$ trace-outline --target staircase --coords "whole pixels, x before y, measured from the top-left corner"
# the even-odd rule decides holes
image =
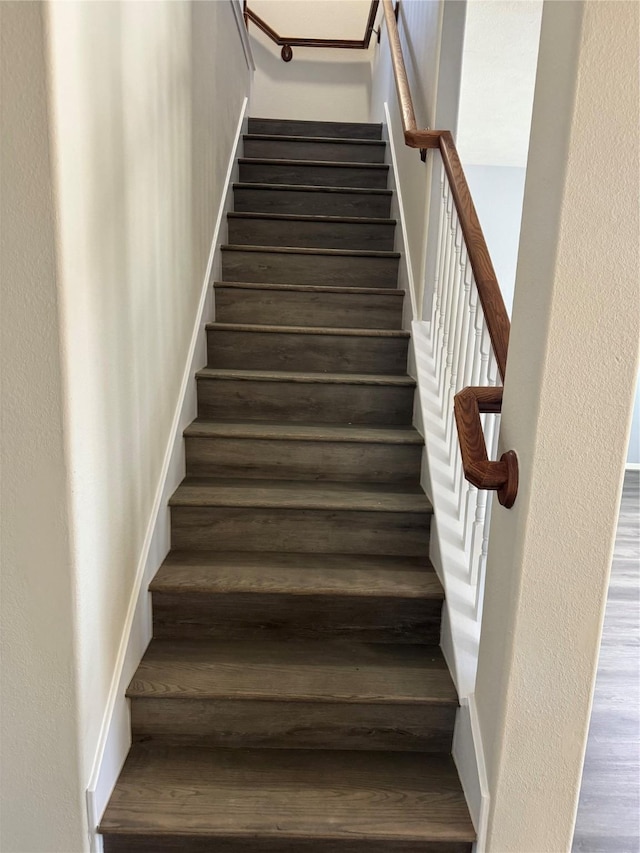
[[[222,248],[222,280],[215,285],[216,322],[208,326],[208,366],[198,373],[198,418],[185,432],[187,476],[171,499],[172,550],[152,583],[154,637],[129,687],[133,744],[101,824],[106,853],[174,851],[240,853],[469,853],[475,835],[450,751],[458,697],[438,646],[443,590],[427,558],[431,508],[419,484],[422,441],[412,424],[414,382],[406,373],[408,334],[402,330],[403,292],[397,289],[398,258],[380,125],[250,119],[234,191],[235,211],[228,218],[229,244]]]

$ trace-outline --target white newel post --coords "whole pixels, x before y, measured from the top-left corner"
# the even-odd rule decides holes
[[[490,799],[487,834],[479,847],[491,853],[558,853],[571,847],[633,400],[640,334],[638,283],[638,39],[640,6],[636,3],[546,2],[544,7],[518,267],[499,450],[516,449],[520,472],[518,496],[511,511],[493,503],[475,700],[484,750]]]

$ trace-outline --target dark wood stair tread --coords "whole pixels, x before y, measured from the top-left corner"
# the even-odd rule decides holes
[[[170,506],[213,507],[253,507],[285,509],[299,509],[347,511],[417,513],[429,513],[432,507],[420,486],[409,484],[362,484],[347,482],[318,482],[275,480],[231,480],[201,477],[187,477],[170,498]]]
[[[392,426],[367,426],[344,424],[309,424],[250,421],[210,421],[198,419],[191,423],[184,431],[184,435],[190,437],[200,437],[255,438],[275,440],[295,440],[306,441],[408,444],[423,445],[423,437],[412,427]]]
[[[417,844],[433,841],[470,842],[476,839],[453,761],[448,757],[387,753],[304,750],[261,750],[178,748],[133,746],[100,826],[101,833],[200,836],[246,840],[247,850],[259,848],[259,838],[302,840],[312,838],[325,840],[382,842],[411,841]]]
[[[334,193],[344,194],[381,195],[391,196],[393,191],[385,188],[326,186],[295,184],[276,184],[254,181],[242,181],[233,183],[233,189],[248,189],[305,192]],[[323,160],[322,165],[336,165]],[[306,161],[290,161],[298,164]],[[355,164],[342,164],[353,167]]]
[[[396,288],[339,287],[328,285],[309,285],[274,283],[215,281],[215,288],[227,288],[273,290],[309,292],[310,293],[328,293],[360,295],[390,296],[404,299],[405,292]]]
[[[308,383],[359,385],[386,385],[415,387],[415,380],[405,375],[359,374],[341,373],[337,374],[308,372],[226,369],[206,368],[197,371],[197,378],[204,378],[227,379],[237,381],[245,380],[250,381]]]
[[[443,588],[427,557],[388,557],[361,555],[352,555],[256,552],[183,552],[171,551],[165,560],[150,585],[151,592],[207,594],[250,593],[327,596],[349,596],[361,598],[409,598],[442,600],[444,596]]]
[[[207,330],[254,332],[258,333],[281,334],[321,335],[355,337],[373,337],[410,339],[410,333],[404,330],[387,330],[308,326],[289,326],[285,325],[211,322],[206,324]]]
[[[242,211],[232,211],[227,214],[228,218],[235,219],[255,219],[273,221],[306,222],[325,223],[344,223],[356,225],[362,224],[393,225],[397,224],[395,219],[380,217],[361,217],[325,215],[262,213],[258,212]]]
[[[332,143],[385,147],[386,141],[379,139],[368,139],[341,137],[302,135],[292,135],[261,133],[249,133],[243,135],[243,140],[259,140],[319,143]]]
[[[458,705],[455,688],[439,647],[341,641],[293,642],[272,640],[222,641],[183,641],[171,640],[152,640],[127,691],[129,697],[145,697],[314,702],[336,702]]]
[[[222,251],[232,251],[277,254],[290,254],[310,256],[317,255],[338,257],[400,259],[400,253],[387,251],[357,250],[317,248],[310,248],[279,246],[269,246],[224,244],[220,247]]]
[[[285,133],[306,136],[321,135],[333,139],[351,138],[380,140],[382,136],[382,123],[377,123],[305,120],[250,117],[248,121],[248,133],[268,133],[274,135]]]
[[[389,165],[384,163],[351,162],[347,161],[307,160],[298,160],[286,158],[246,157],[240,157],[237,162],[241,165],[256,165],[301,166],[318,167],[337,168],[362,169],[374,171],[389,171]]]

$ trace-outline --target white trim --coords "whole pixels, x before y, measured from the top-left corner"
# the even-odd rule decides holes
[[[245,24],[242,6],[240,0],[229,0],[236,22],[247,65],[250,70],[255,71],[255,63],[252,52],[249,38],[247,28]]]
[[[398,173],[396,150],[388,104],[385,100],[384,105],[386,134],[388,138],[388,148],[392,159],[391,179],[393,183],[394,197],[397,202],[397,208],[403,246],[403,254],[405,258],[407,283],[407,288],[410,295],[413,321],[419,319],[414,279],[412,269],[410,251],[403,204],[402,191],[399,183],[396,179]]]
[[[477,835],[475,846],[475,853],[484,853],[489,810],[489,793],[482,741],[474,693],[462,700],[456,718],[452,751],[452,756],[456,765],[469,810]]]
[[[219,268],[221,235],[227,211],[231,208],[233,178],[249,102],[246,96],[242,105],[226,173],[206,270],[177,403],[150,518],[141,552],[112,680],[86,796],[91,853],[102,851],[101,839],[95,832],[121,769],[131,742],[129,712],[125,691],[152,636],[150,597],[146,588],[169,550],[169,522],[168,499],[184,476],[184,456],[183,429],[196,417],[196,371],[206,363],[206,339],[205,324],[213,314],[213,289],[211,285]]]
[[[632,471],[640,471],[640,463],[628,462],[625,465],[625,470]]]

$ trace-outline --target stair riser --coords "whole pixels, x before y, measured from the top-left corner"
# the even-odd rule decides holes
[[[323,383],[270,382],[248,380],[210,379],[200,378],[198,382],[198,416],[207,419],[225,418],[230,419],[269,420],[314,423],[388,424],[410,425],[412,420],[414,389],[409,386],[384,386]]]
[[[396,288],[399,259],[395,257],[378,257],[300,253],[248,251],[240,249],[222,249],[222,278],[227,281],[303,285]]]
[[[268,134],[275,135],[351,139],[368,139],[381,140],[381,124],[370,124],[343,122],[304,121],[271,119],[250,118],[248,122],[248,130],[250,134]]]
[[[202,747],[366,750],[387,751],[419,751],[433,753],[450,753],[456,708],[452,706],[340,703],[294,702],[243,700],[206,700],[143,698],[131,699],[132,734],[134,739],[152,738],[171,743]]]
[[[130,834],[106,834],[104,838],[104,853],[472,853],[471,843],[388,841],[343,841],[330,838],[295,839],[269,838],[253,836],[246,837],[198,836],[181,836]]]
[[[244,478],[324,481],[395,482],[415,483],[419,482],[422,451],[422,445],[349,442],[327,442],[216,437],[187,437],[185,441],[187,474],[213,476],[224,478]]]
[[[385,145],[356,144],[336,141],[322,142],[307,140],[269,140],[244,138],[244,156],[250,158],[291,159],[298,160],[329,161],[364,163],[383,163],[385,158]]]
[[[408,339],[404,337],[391,337],[307,334],[276,332],[254,332],[211,329],[207,331],[208,349],[208,364],[212,367],[229,369],[302,371],[340,373],[405,374],[407,365]]]
[[[268,640],[311,640],[342,639],[370,643],[438,645],[440,636],[441,601],[432,599],[397,599],[370,597],[232,593],[214,595],[201,593],[153,592],[153,634],[155,638],[227,640],[243,639]]]
[[[235,210],[241,212],[273,213],[307,215],[319,215],[388,218],[390,214],[391,196],[387,194],[351,193],[347,191],[334,192],[330,191],[296,190],[280,189],[275,187],[261,189],[235,186],[234,191]]]
[[[244,182],[334,187],[349,187],[383,189],[387,189],[388,168],[369,168],[355,164],[347,166],[307,164],[301,163],[255,163],[239,162],[239,181]]]
[[[228,221],[228,242],[237,245],[284,246],[293,247],[385,251],[393,251],[395,228],[394,223],[380,223],[313,222],[309,221],[249,219],[238,219],[231,217]]]
[[[395,296],[386,295],[320,292],[226,288],[222,286],[216,286],[215,295],[216,317],[220,322],[233,323],[253,323],[267,325],[281,324],[284,316],[292,325],[346,328],[398,329],[402,327],[403,300]]]
[[[269,551],[284,551],[306,553],[375,554],[379,555],[416,556],[428,554],[430,513],[378,512],[339,510],[300,510],[254,507],[195,507],[173,506],[171,510],[171,543],[175,550]]]

